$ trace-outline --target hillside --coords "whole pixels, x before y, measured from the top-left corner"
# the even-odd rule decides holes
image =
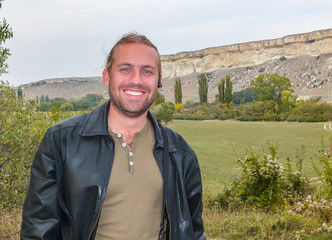
[[[183,52],[171,55],[161,55],[163,76],[163,83],[166,89],[161,93],[165,95],[167,101],[173,101],[173,87],[175,78],[179,77],[182,79],[183,101],[190,100],[198,101],[197,80],[197,76],[202,72],[206,73],[209,81],[209,101],[213,101],[214,97],[217,93],[217,85],[221,78],[228,74],[231,75],[234,91],[239,91],[249,86],[250,81],[260,74],[271,73],[275,73],[288,77],[291,81],[296,94],[303,98],[307,98],[321,96],[323,101],[331,101],[332,84],[327,83],[332,80],[332,29],[328,29],[306,33],[287,36],[278,39],[266,40],[209,48],[201,50],[189,52]],[[108,97],[107,89],[103,84],[101,77],[88,77],[84,78],[68,78],[43,80],[23,85],[22,86],[25,97],[34,99],[36,96],[47,95],[51,98],[57,97],[72,98],[79,98],[89,93],[97,93],[102,95]]]

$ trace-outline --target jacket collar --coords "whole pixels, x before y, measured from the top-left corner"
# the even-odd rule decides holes
[[[110,105],[110,101],[107,101],[107,102],[103,104],[89,113],[86,119],[83,124],[82,128],[80,132],[80,136],[85,137],[89,137],[96,136],[100,135],[109,136],[108,129],[108,125],[107,121],[108,113]],[[147,116],[147,117],[151,122],[154,128],[156,141],[156,145],[155,146],[156,148],[160,147],[164,148],[164,141],[162,136],[161,129],[159,125],[149,110]],[[175,151],[175,147],[173,142],[169,140],[169,150],[170,152]]]
[[[95,109],[87,115],[87,117],[84,122],[81,130],[79,134],[84,137],[89,137],[99,135],[109,135],[108,130],[107,118],[110,102],[108,101]]]

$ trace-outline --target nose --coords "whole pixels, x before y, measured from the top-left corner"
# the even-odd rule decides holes
[[[133,84],[137,85],[142,83],[142,80],[141,71],[136,69],[133,72],[133,73],[130,79],[130,83]]]

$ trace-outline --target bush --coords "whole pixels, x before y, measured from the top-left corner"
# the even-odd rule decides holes
[[[323,139],[321,144],[322,148],[319,152],[318,160],[322,169],[323,170],[319,170],[316,166],[315,169],[318,174],[320,179],[323,184],[323,193],[327,198],[332,199],[332,137],[329,141],[329,145],[327,146],[325,145]]]
[[[297,164],[297,171],[292,172],[290,165],[289,166],[288,172],[285,173],[283,165],[278,161],[277,154],[277,147],[275,143],[268,140],[267,145],[268,151],[262,157],[251,148],[247,150],[245,155],[239,158],[237,162],[240,166],[240,175],[237,179],[233,180],[223,193],[219,194],[218,200],[222,208],[236,208],[247,205],[266,210],[275,210],[283,206],[284,202],[284,198],[286,198],[290,195],[303,195],[307,192],[300,192],[307,189],[308,183],[301,173],[302,164]]]
[[[173,119],[182,120],[207,120],[212,119],[209,116],[200,114],[174,114],[173,117]]]
[[[167,102],[158,105],[152,109],[151,108],[151,113],[153,114],[157,121],[162,122],[163,122],[166,124],[171,121],[172,121],[174,112],[174,105],[171,103]]]
[[[47,128],[55,123],[54,122],[69,116],[60,114],[55,112],[51,114],[36,112],[36,107],[32,101],[25,101],[21,98],[17,98],[14,88],[5,82],[0,81],[0,165],[0,210],[5,209],[9,211],[15,210],[23,205],[24,200],[29,181],[30,167],[36,151],[43,136]]]

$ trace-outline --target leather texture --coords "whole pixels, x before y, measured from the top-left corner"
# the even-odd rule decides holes
[[[107,102],[90,113],[80,115],[63,121],[53,126],[47,130],[34,159],[31,169],[31,179],[26,199],[24,204],[21,234],[21,239],[52,239],[85,240],[94,239],[95,234],[112,167],[114,155],[114,142],[108,132],[107,117],[110,102]],[[180,135],[168,128],[164,127],[168,137],[170,160],[168,161],[167,208],[170,220],[170,239],[181,240],[206,239],[203,231],[202,210],[202,186],[199,165],[195,153]],[[164,142],[160,127],[149,112],[148,117],[151,121],[155,131],[156,143],[153,151],[159,167],[163,174],[163,162]]]

